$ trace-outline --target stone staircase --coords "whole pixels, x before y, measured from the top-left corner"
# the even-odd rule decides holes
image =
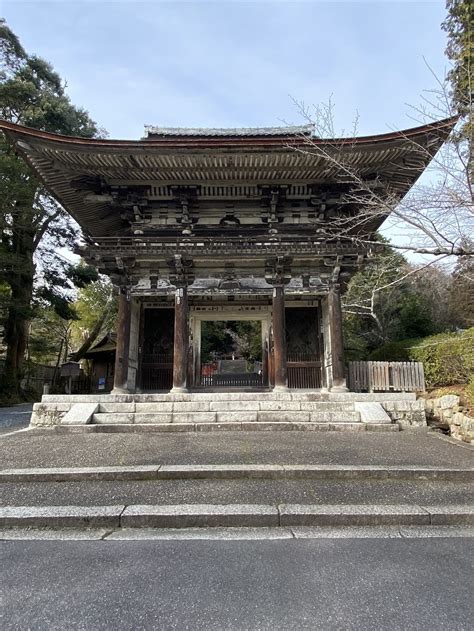
[[[84,431],[148,431],[176,431],[257,430],[305,430],[398,431],[401,425],[427,426],[422,400],[418,402],[414,394],[392,393],[369,394],[302,391],[289,390],[285,391],[235,392],[204,392],[149,394],[69,395],[44,395],[41,403],[35,404],[30,426],[40,427],[55,426],[61,431],[78,430],[78,426],[83,426]]]
[[[299,400],[283,399],[275,400],[269,397],[256,399],[255,396],[247,397],[239,393],[238,397],[231,393],[214,395],[206,400],[201,400],[207,395],[197,395],[186,401],[170,400],[166,401],[121,403],[100,403],[98,412],[93,415],[93,423],[100,424],[118,423],[122,424],[165,423],[271,423],[277,422],[294,423],[361,423],[360,413],[354,409],[354,402],[313,401],[303,398]]]

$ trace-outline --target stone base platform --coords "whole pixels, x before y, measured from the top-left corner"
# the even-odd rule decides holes
[[[66,431],[66,427],[93,426],[99,431],[99,427],[114,426],[122,428],[129,426],[153,427],[158,431],[209,431],[223,429],[315,429],[374,429],[397,424],[396,429],[400,426],[426,426],[426,419],[423,401],[417,401],[413,393],[386,393],[374,394],[297,391],[248,392],[133,394],[61,395],[44,395],[41,402],[34,405],[30,425],[34,427],[60,426]]]

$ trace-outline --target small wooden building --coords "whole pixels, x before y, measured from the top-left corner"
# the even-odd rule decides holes
[[[56,135],[3,122],[0,128],[48,189],[81,226],[87,239],[81,255],[113,280],[120,293],[113,392],[182,391],[203,388],[201,366],[201,322],[212,320],[251,320],[261,322],[262,364],[262,388],[290,388],[346,390],[343,352],[341,294],[348,280],[370,253],[370,248],[346,235],[321,236],[336,218],[355,217],[364,210],[363,198],[352,195],[358,183],[344,175],[316,149],[337,150],[394,204],[405,195],[450,133],[455,121],[451,119],[409,130],[362,138],[321,140],[314,137],[311,126],[255,129],[175,129],[148,127],[146,137],[137,141],[89,139]],[[385,209],[363,227],[367,234],[374,234],[390,211]]]
[[[107,333],[104,337],[87,351],[83,357],[90,362],[90,385],[92,393],[106,393],[111,392],[114,386],[114,373],[116,350],[116,337],[115,333]]]

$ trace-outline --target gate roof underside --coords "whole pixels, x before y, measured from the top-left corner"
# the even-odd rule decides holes
[[[319,139],[314,136],[310,126],[281,128],[235,129],[191,129],[147,128],[148,137],[137,141],[90,139],[57,135],[0,121],[0,128],[52,194],[77,221],[87,236],[96,239],[103,237],[125,237],[142,232],[137,227],[149,211],[166,216],[174,205],[182,203],[183,190],[191,191],[190,212],[199,231],[199,215],[209,207],[226,209],[231,203],[248,216],[259,213],[263,198],[268,199],[268,188],[280,187],[284,192],[284,204],[286,208],[305,200],[313,205],[334,203],[334,207],[341,203],[341,175],[336,164],[325,157],[336,152],[363,177],[382,186],[397,199],[405,195],[451,132],[456,120],[452,118],[404,131],[358,138]],[[158,224],[149,235],[174,236],[171,228],[161,234]],[[213,226],[204,222],[202,237],[213,236]],[[247,225],[240,224],[239,235],[251,233],[250,220]],[[376,230],[386,217],[381,215],[369,228]],[[293,226],[290,232],[305,231],[304,222],[298,227]],[[225,228],[219,224],[214,232],[218,235],[225,234]]]

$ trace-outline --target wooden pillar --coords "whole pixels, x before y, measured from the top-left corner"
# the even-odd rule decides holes
[[[131,312],[131,299],[126,287],[121,287],[119,295],[118,306],[116,352],[114,378],[114,387],[112,393],[128,393],[128,374],[129,358],[130,336]]]
[[[346,385],[344,359],[343,340],[342,315],[340,292],[339,286],[335,285],[330,288],[328,296],[328,319],[330,343],[331,361],[331,380],[330,389],[334,391],[347,391]]]
[[[274,383],[275,389],[287,389],[287,360],[286,341],[285,318],[285,310],[284,285],[276,285],[273,290],[272,315],[273,340],[274,352]]]
[[[188,303],[187,286],[177,287],[175,294],[174,346],[173,367],[173,386],[172,391],[177,392],[187,392],[188,351]]]

